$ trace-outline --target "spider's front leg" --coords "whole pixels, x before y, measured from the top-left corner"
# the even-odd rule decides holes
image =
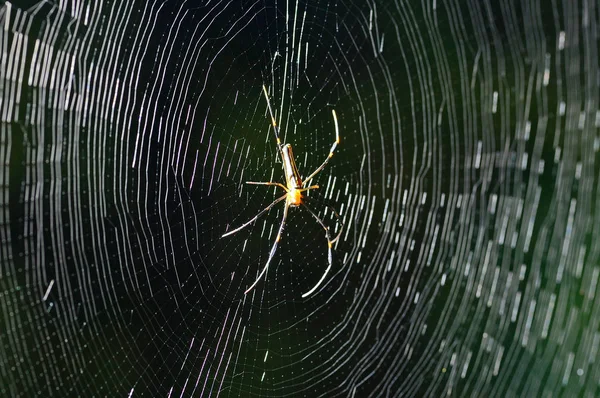
[[[246,294],[255,287],[260,280],[266,273],[270,264],[270,263],[274,256],[279,242],[281,238],[285,225],[288,213],[289,205],[288,201],[285,202],[284,212],[281,224],[279,228],[277,236],[275,241],[270,252],[267,262],[265,266],[253,284],[246,290],[244,294]]]
[[[320,279],[314,287],[307,292],[302,295],[303,299],[307,297],[317,290],[324,281],[332,266],[332,247],[335,242],[339,237],[339,235],[332,241],[329,229],[322,220],[318,217],[316,213],[311,210],[306,204],[302,203],[302,206],[310,212],[310,213],[321,226],[325,231],[328,247],[328,265],[325,271]]]
[[[239,227],[224,234],[221,236],[223,237],[231,235],[241,230],[254,222],[262,215],[268,211],[275,205],[283,200],[287,198],[287,192],[285,195],[281,196],[260,212],[254,217],[250,220]]]
[[[285,190],[286,194],[276,200],[260,212],[253,218],[239,227],[222,235],[224,237],[235,233],[256,221],[261,215],[270,210],[273,206],[281,201],[286,198],[289,191],[283,184],[271,182],[255,182],[249,181],[245,184],[256,185],[261,185],[278,186]]]

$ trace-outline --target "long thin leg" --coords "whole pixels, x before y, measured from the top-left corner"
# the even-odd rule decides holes
[[[282,188],[287,192],[289,192],[287,188],[283,184],[279,183],[271,182],[257,182],[247,181],[246,184],[255,185],[263,185],[274,186],[278,186]]]
[[[332,157],[336,148],[340,141],[339,128],[336,114],[335,110],[332,110],[332,113],[334,121],[336,136],[336,140],[332,145],[328,156],[319,168],[316,169],[309,177],[304,180],[303,184],[305,185],[316,175],[323,169]]]
[[[254,222],[262,215],[266,212],[270,210],[273,206],[285,199],[287,197],[287,193],[273,202],[254,217],[250,220],[239,227],[222,235],[222,237],[228,236],[233,234],[241,230]]]
[[[332,249],[333,241],[331,241],[330,236],[329,230],[324,223],[306,204],[302,203],[301,205],[304,206],[317,221],[321,225],[325,231],[326,236],[328,244],[328,266],[323,275],[314,287],[310,290],[302,295],[303,298],[307,297],[317,290],[324,280],[326,276],[330,270],[332,266]]]
[[[284,212],[281,224],[275,241],[270,252],[268,259],[265,266],[253,284],[246,290],[244,294],[246,294],[251,290],[252,290],[267,271],[271,261],[275,254],[278,244],[281,239],[281,235],[284,229],[288,212],[289,206],[287,202],[284,208]]]
[[[304,197],[304,200],[309,200],[312,202],[316,202],[321,205],[326,207],[334,214],[336,218],[336,222],[340,224],[340,227],[338,232],[336,236],[331,242],[333,244],[338,241],[341,236],[342,233],[344,228],[344,224],[341,217],[337,211],[331,206],[325,203],[320,200],[313,198]]]
[[[305,188],[297,189],[298,192],[302,192],[314,189],[318,189],[319,187],[319,185],[312,185],[314,186],[310,186]]]
[[[268,94],[267,90],[264,84],[263,85],[263,90],[267,103],[269,112],[271,119],[278,148],[281,146],[281,141],[279,135],[279,129],[273,113]]]
[[[337,219],[340,225],[339,231],[335,238],[332,240],[332,244],[333,244],[338,241],[341,235],[344,228],[344,224],[342,220],[340,215],[338,213],[333,207],[321,202],[321,204],[328,208],[329,210],[333,212]]]

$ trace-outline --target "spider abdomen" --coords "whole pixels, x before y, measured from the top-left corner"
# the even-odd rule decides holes
[[[281,147],[281,150],[283,165],[284,172],[286,180],[286,184],[289,190],[300,189],[302,188],[302,181],[296,166],[291,145],[287,144]]]

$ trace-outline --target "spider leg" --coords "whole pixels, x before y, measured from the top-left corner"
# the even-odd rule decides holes
[[[275,241],[272,247],[267,261],[265,266],[253,284],[246,290],[244,294],[246,294],[255,287],[260,280],[266,273],[270,264],[270,263],[274,256],[283,231],[285,226],[286,220],[288,214],[288,210],[289,206],[287,201],[284,208],[284,212],[281,224],[279,228],[277,236]]]
[[[340,223],[340,227],[338,232],[336,236],[332,241],[331,239],[331,243],[334,244],[339,240],[344,229],[344,224],[341,217],[337,211],[331,206],[321,201],[314,198],[312,198],[304,197],[305,200],[309,200],[312,202],[316,202],[323,206],[327,207],[331,212],[335,215],[337,223]]]
[[[222,235],[222,237],[228,236],[233,234],[241,230],[255,221],[262,215],[266,212],[268,211],[275,205],[286,198],[288,194],[285,194],[273,202],[254,217],[250,220],[239,227]]]
[[[255,185],[263,185],[274,186],[278,186],[282,188],[287,192],[289,192],[287,188],[282,184],[281,183],[269,182],[257,182],[247,181],[246,184]]]
[[[340,141],[339,128],[336,114],[335,110],[332,110],[332,113],[334,121],[336,135],[336,139],[332,145],[328,156],[319,168],[316,169],[309,177],[304,180],[304,185],[308,184],[311,179],[321,171],[323,170],[326,165],[333,156],[335,150]]]
[[[278,147],[279,149],[281,146],[281,141],[279,135],[279,129],[273,113],[268,94],[267,90],[264,84],[263,85],[263,91],[267,102],[268,108],[269,113],[271,118],[272,124],[274,131],[275,136]]]
[[[318,189],[319,187],[319,185],[312,185],[314,186],[305,187],[307,188],[302,188],[297,190],[298,192],[302,192],[314,189]]]
[[[306,204],[302,203],[301,205],[304,206],[317,221],[321,225],[325,231],[326,236],[328,243],[328,266],[324,273],[320,279],[314,287],[310,290],[302,295],[303,298],[307,297],[317,290],[324,280],[330,270],[332,266],[332,246],[334,242],[330,238],[329,228],[326,227],[324,223]]]
[[[338,233],[334,239],[330,242],[333,244],[338,241],[341,236],[342,232],[344,228],[344,224],[342,220],[340,215],[338,213],[333,207],[321,202],[321,204],[331,210],[336,217],[340,225],[340,228]]]

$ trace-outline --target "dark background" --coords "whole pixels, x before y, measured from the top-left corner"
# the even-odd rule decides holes
[[[595,2],[338,2],[262,1],[152,2],[5,3],[0,11],[2,48],[0,158],[4,165],[0,182],[0,396],[444,396],[598,396],[599,304],[598,167],[598,10]],[[244,181],[284,181],[261,85],[267,85],[284,141],[292,145],[303,178],[323,162],[335,137],[331,109],[336,110],[342,139],[331,162],[315,181],[322,187],[310,194],[311,205],[332,229],[336,222],[326,204],[341,212],[345,228],[333,254],[333,267],[319,292],[305,299],[300,296],[314,286],[328,265],[324,231],[305,210],[291,209],[286,229],[267,276],[249,294],[244,294],[266,262],[282,215],[282,204],[252,226],[229,237],[220,236],[254,216],[281,193],[273,188],[244,185]]]

